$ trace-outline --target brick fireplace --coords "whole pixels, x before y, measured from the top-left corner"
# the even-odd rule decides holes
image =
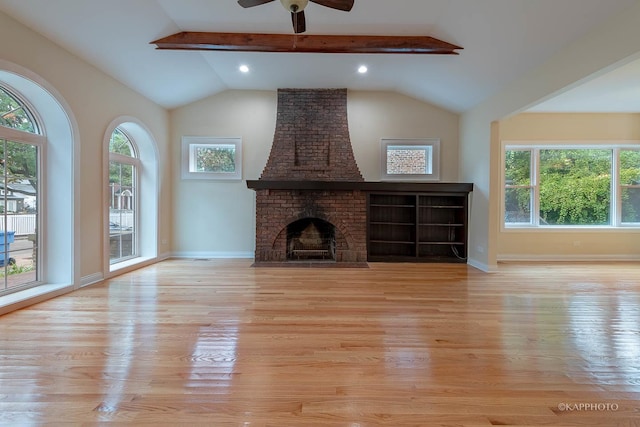
[[[347,118],[347,89],[279,89],[278,94],[277,120],[272,148],[266,165],[259,180],[246,182],[248,186],[256,191],[256,242],[255,265],[291,262],[330,263],[346,265],[366,265],[366,196],[358,184],[364,181],[355,161],[350,139]]]

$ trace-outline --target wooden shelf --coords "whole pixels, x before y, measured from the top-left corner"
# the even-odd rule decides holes
[[[419,245],[463,245],[466,243],[465,242],[445,241],[426,241],[424,242],[418,242]]]
[[[411,205],[401,205],[383,204],[376,204],[374,205],[370,205],[373,207],[392,208],[415,208],[415,206]]]
[[[412,223],[407,223],[389,222],[370,222],[370,224],[375,225],[388,225],[407,226],[413,226],[416,224]]]
[[[429,187],[422,189],[400,185],[393,192],[386,184],[383,191],[368,191],[367,220],[367,245],[369,261],[400,262],[466,262],[467,251],[468,215],[468,196],[473,184],[459,184],[455,186],[445,184],[439,188],[437,183],[431,183]]]
[[[415,244],[415,241],[405,241],[385,240],[371,240],[372,243],[376,243],[393,244]]]

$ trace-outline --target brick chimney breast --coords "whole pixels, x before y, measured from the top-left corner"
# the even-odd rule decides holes
[[[275,135],[269,157],[260,179],[265,180],[321,181],[364,181],[354,157],[350,139],[347,116],[347,89],[279,89]]]

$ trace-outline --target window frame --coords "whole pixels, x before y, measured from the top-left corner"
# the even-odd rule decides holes
[[[140,234],[139,230],[140,220],[140,204],[139,200],[140,188],[140,177],[142,165],[139,154],[139,150],[134,140],[125,129],[117,125],[111,133],[119,132],[125,136],[131,147],[132,151],[132,156],[125,155],[111,151],[110,146],[107,148],[109,156],[108,163],[115,162],[121,164],[133,166],[132,187],[134,191],[133,200],[133,229],[131,233],[132,237],[132,251],[131,255],[119,258],[111,259],[110,252],[107,256],[109,263],[111,269],[117,268],[118,264],[128,263],[132,260],[140,257]],[[109,220],[107,223],[109,239],[110,240]],[[110,211],[107,216],[110,217]],[[106,182],[109,183],[109,178]]]
[[[500,199],[501,231],[525,231],[530,230],[561,231],[576,230],[580,231],[595,230],[621,230],[640,229],[640,223],[623,223],[621,219],[622,211],[622,205],[620,175],[620,150],[631,150],[640,151],[640,140],[607,141],[501,141],[501,159],[500,174],[501,194]],[[612,150],[610,197],[610,224],[596,225],[550,225],[540,224],[540,150],[561,150],[564,149],[593,149]],[[530,180],[533,191],[533,196],[531,219],[530,223],[506,223],[506,173],[505,169],[506,155],[507,150],[531,150],[531,163]]]
[[[46,231],[42,228],[44,223],[43,216],[45,211],[44,196],[44,172],[43,168],[46,160],[47,137],[44,133],[42,123],[36,109],[19,92],[3,81],[0,87],[19,104],[31,122],[34,132],[27,131],[8,126],[0,125],[0,140],[2,141],[35,146],[37,150],[36,165],[36,175],[37,185],[35,189],[38,198],[36,212],[35,234],[34,245],[38,245],[37,250],[37,261],[34,267],[36,280],[18,285],[11,288],[0,287],[0,296],[9,295],[39,286],[45,283],[43,262],[46,256],[43,252]],[[8,263],[1,267],[6,272]],[[2,220],[5,221],[6,211],[2,215]],[[6,255],[10,256],[10,248]],[[3,283],[7,277],[2,277]]]
[[[386,181],[440,181],[440,162],[441,143],[439,138],[413,138],[409,139],[389,138],[382,138],[380,148],[380,168],[381,180]],[[429,147],[431,168],[431,173],[417,174],[390,174],[387,167],[388,163],[388,153],[391,146]]]
[[[81,233],[79,227],[81,215],[80,198],[80,181],[82,166],[80,152],[80,130],[73,110],[54,86],[41,76],[27,68],[0,58],[0,84],[11,87],[25,99],[40,126],[40,131],[46,138],[40,157],[40,188],[41,194],[39,240],[40,279],[43,283],[37,286],[0,297],[0,314],[13,310],[17,306],[43,300],[89,284],[95,278],[82,276],[81,261]],[[57,191],[65,191],[67,197],[55,197],[51,194]]]

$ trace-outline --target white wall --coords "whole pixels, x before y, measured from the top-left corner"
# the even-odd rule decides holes
[[[171,112],[174,191],[174,254],[179,256],[206,257],[252,257],[255,243],[255,222],[254,191],[247,188],[245,180],[258,179],[268,156],[275,129],[276,108],[277,100],[275,92],[257,91],[227,91],[178,109]],[[183,136],[241,137],[243,145],[243,181],[184,180],[180,178],[181,140]]]
[[[267,161],[274,136],[278,93],[255,91],[227,91],[171,112],[175,200],[174,250],[177,256],[194,257],[252,257],[255,249],[255,192],[247,189],[245,180],[258,179]],[[458,116],[454,114],[406,96],[393,93],[348,91],[348,116],[351,140],[356,161],[365,179],[371,181],[380,180],[380,138],[406,138],[429,137],[441,138],[442,164],[442,181],[455,181],[458,175]],[[179,179],[181,136],[243,137],[243,181],[226,182]]]
[[[80,265],[80,276],[85,277],[101,277],[103,270],[103,219],[105,202],[102,198],[103,183],[102,166],[102,142],[109,123],[115,118],[123,115],[137,118],[151,131],[158,145],[162,182],[162,194],[160,204],[160,233],[167,238],[167,243],[158,249],[159,254],[169,253],[171,220],[170,216],[171,194],[170,184],[171,166],[168,160],[168,112],[95,68],[4,14],[0,13],[0,38],[8,42],[0,44],[0,58],[28,70],[41,78],[56,90],[70,108],[78,127],[78,133],[75,137],[79,143],[80,149],[79,193],[75,199],[80,202],[79,216],[75,225],[79,243],[75,249]]]
[[[499,143],[500,139],[499,128],[492,123],[565,90],[573,85],[592,78],[610,67],[630,61],[640,56],[640,24],[640,1],[630,8],[576,42],[562,49],[547,62],[537,69],[505,87],[503,91],[464,114],[461,119],[460,180],[474,182],[475,186],[472,201],[470,228],[469,263],[485,270],[496,269],[500,193],[492,190],[497,184],[500,152]]]
[[[441,138],[441,182],[456,182],[458,177],[458,138],[458,115],[407,96],[390,92],[378,92],[348,91],[348,114],[350,134],[355,157],[364,178],[369,181],[377,181],[381,179],[380,157],[380,138]]]

